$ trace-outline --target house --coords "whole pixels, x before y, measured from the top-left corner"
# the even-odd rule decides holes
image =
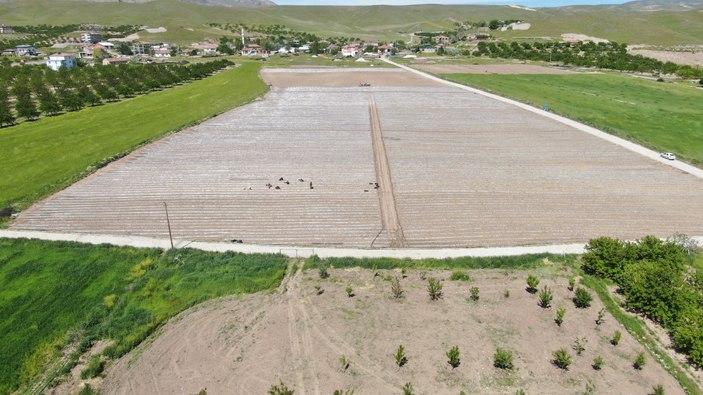
[[[34,56],[39,55],[37,51],[33,46],[29,45],[17,45],[15,49],[15,55],[18,56]]]
[[[243,56],[254,56],[263,55],[262,47],[256,44],[249,44],[249,45],[243,48],[241,52]]]
[[[46,64],[51,70],[58,71],[62,67],[69,69],[76,65],[76,59],[74,55],[63,53],[56,53],[58,54],[53,54],[48,57]]]
[[[99,45],[103,47],[108,50],[113,50],[115,47],[114,43],[107,41],[101,41],[96,44]]]
[[[200,55],[209,54],[213,54],[217,52],[217,50],[218,44],[206,42],[201,42],[197,43],[192,43],[191,48],[197,51]]]
[[[126,64],[130,62],[129,58],[104,58],[102,62],[103,65],[113,65]]]
[[[425,47],[427,48],[422,48],[422,53],[429,54],[436,53],[437,49],[434,47]]]
[[[387,54],[391,54],[393,50],[394,47],[393,44],[385,44],[387,45],[382,45],[378,46],[378,50],[382,52],[380,53]]]
[[[3,49],[1,55],[4,56],[15,56],[15,49],[11,48],[7,49]]]
[[[433,37],[434,40],[436,44],[445,45],[449,43],[449,37],[441,35],[439,36],[437,36]]]
[[[81,35],[81,41],[85,43],[97,43],[101,41],[102,40],[102,36],[98,33],[90,32],[86,32]]]
[[[95,44],[93,45],[87,45],[82,47],[79,52],[79,57],[82,58],[92,58],[96,50],[97,51],[105,51],[106,49],[107,48],[99,44]]]
[[[343,57],[356,57],[358,53],[362,52],[361,51],[359,43],[350,43],[342,47],[341,52]]]
[[[0,26],[0,34],[7,34],[14,33],[14,29],[11,27],[10,27],[3,24],[1,25]]]
[[[311,48],[309,44],[304,44],[298,48],[298,51],[302,53],[305,52],[305,53],[310,51],[310,47]]]
[[[171,49],[162,47],[154,50],[154,57],[161,58],[167,58],[171,57]]]

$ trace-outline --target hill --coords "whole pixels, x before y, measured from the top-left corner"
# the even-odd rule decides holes
[[[166,27],[169,31],[159,35],[159,40],[172,41],[184,44],[207,37],[214,38],[232,33],[207,27],[207,23],[281,24],[290,28],[326,36],[351,36],[366,39],[409,39],[410,33],[422,30],[431,31],[451,29],[457,21],[478,21],[494,19],[520,19],[531,22],[531,30],[496,32],[498,36],[510,38],[541,37],[559,37],[563,33],[580,33],[631,44],[677,45],[686,44],[703,44],[703,13],[696,11],[670,11],[642,12],[623,6],[590,6],[543,8],[535,11],[507,6],[460,6],[438,5],[347,7],[313,6],[288,6],[241,8],[208,6],[171,0],[156,0],[138,4],[121,2],[93,2],[58,0],[25,0],[0,3],[0,13],[3,17],[2,23],[12,25],[49,23],[53,24],[70,23],[141,24]],[[212,2],[224,0],[196,0]]]
[[[621,6],[623,7],[638,11],[680,11],[699,10],[703,10],[703,0],[639,0],[626,3]]]

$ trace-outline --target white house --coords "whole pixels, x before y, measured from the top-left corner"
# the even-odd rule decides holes
[[[33,46],[29,45],[17,45],[15,49],[15,55],[18,56],[36,56],[38,53],[36,49]]]
[[[341,50],[341,53],[343,57],[356,57],[359,51],[359,47],[358,46],[346,45],[348,46],[343,46]]]
[[[62,67],[69,69],[76,65],[76,59],[74,55],[62,53],[57,53],[59,54],[54,54],[49,56],[45,64],[52,70],[57,71]]]

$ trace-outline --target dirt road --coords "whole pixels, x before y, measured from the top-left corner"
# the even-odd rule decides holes
[[[386,150],[378,111],[373,92],[369,96],[369,107],[371,138],[374,158],[374,164],[378,186],[377,190],[379,198],[383,227],[387,233],[391,248],[401,248],[405,247],[405,242],[402,228],[397,210],[392,178]]]

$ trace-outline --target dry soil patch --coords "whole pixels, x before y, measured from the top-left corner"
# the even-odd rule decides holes
[[[413,64],[412,67],[419,70],[435,74],[448,74],[455,73],[478,74],[574,74],[575,72],[568,70],[554,68],[536,65],[522,64],[492,64],[482,65],[460,64]]]
[[[358,87],[362,84],[369,84],[373,86],[406,86],[410,87],[435,86],[441,86],[441,84],[399,69],[379,69],[373,70],[359,69],[310,68],[312,69],[264,69],[261,73],[262,78],[269,84],[280,88],[295,87]]]

